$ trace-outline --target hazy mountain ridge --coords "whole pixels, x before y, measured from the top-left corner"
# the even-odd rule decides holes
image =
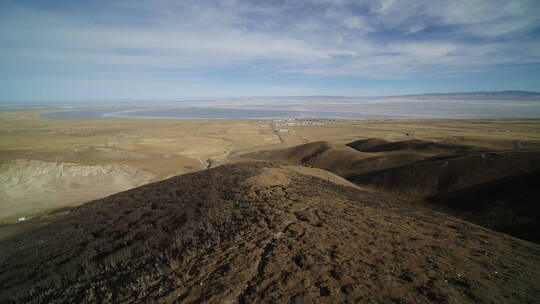
[[[366,99],[389,98],[417,98],[421,99],[428,98],[461,98],[465,99],[470,98],[474,99],[481,98],[492,98],[496,99],[517,98],[540,98],[540,92],[524,90],[503,90],[499,91],[471,91],[449,92],[435,92],[412,94],[388,95],[383,94],[367,96],[356,96],[334,95],[307,95],[303,96],[299,95],[283,96],[258,96],[234,98],[235,97],[229,97],[226,99],[276,99],[305,100],[315,99],[320,100],[329,100]]]
[[[536,99],[540,98],[540,92],[531,91],[511,90],[507,90],[503,91],[475,91],[465,92],[443,93],[434,93],[416,94],[410,95],[392,96],[395,97],[403,97],[419,99],[429,99],[433,98],[452,99],[517,99]]]
[[[506,90],[502,91],[482,91],[450,92],[446,93],[440,92],[436,92],[413,94],[389,95],[356,96],[334,95],[308,95],[254,96],[206,97],[172,98],[138,99],[88,99],[82,100],[78,99],[72,100],[14,100],[4,101],[0,108],[6,110],[17,109],[22,105],[31,105],[36,108],[47,108],[53,105],[58,106],[71,107],[78,105],[86,107],[105,106],[111,103],[117,105],[147,104],[150,103],[155,105],[172,104],[180,102],[198,103],[196,104],[218,101],[224,102],[275,101],[289,100],[292,101],[304,101],[308,100],[329,101],[337,100],[342,101],[371,100],[369,99],[397,99],[401,98],[420,99],[427,99],[431,98],[444,99],[477,99],[481,98],[500,99],[533,99],[540,98],[540,92],[521,90]]]

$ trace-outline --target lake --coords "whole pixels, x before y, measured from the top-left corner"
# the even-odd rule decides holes
[[[188,102],[184,103],[180,102],[163,104],[142,104],[126,105],[83,109],[46,113],[41,116],[51,118],[104,119],[252,119],[333,119],[348,120],[395,119],[412,119],[433,118],[438,119],[507,118],[540,118],[540,101],[536,100],[427,100],[365,99],[361,100],[355,99],[347,101],[317,101],[303,100],[299,101],[281,100],[249,102]]]

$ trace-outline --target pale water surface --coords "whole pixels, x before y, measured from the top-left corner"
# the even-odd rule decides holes
[[[540,100],[444,100],[378,99],[339,99],[335,100],[327,99],[320,100],[314,99],[276,99],[234,100],[225,100],[186,101],[168,102],[147,102],[127,103],[110,106],[102,103],[90,108],[86,103],[84,110],[79,106],[68,105],[58,106],[49,105],[49,108],[57,108],[62,111],[43,114],[42,117],[55,118],[82,118],[105,119],[109,118],[140,119],[277,119],[300,118],[331,119],[350,119],[365,120],[369,119],[432,118],[466,119],[471,118],[540,118]]]

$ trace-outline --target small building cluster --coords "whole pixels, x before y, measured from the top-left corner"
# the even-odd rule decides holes
[[[281,119],[279,120],[273,120],[272,124],[271,125],[275,127],[276,126],[300,126],[319,125],[324,125],[326,124],[318,120],[312,119]]]
[[[279,127],[283,127],[306,126],[322,126],[327,124],[323,120],[311,119],[274,119],[270,124],[266,123],[260,125],[260,134],[285,134],[294,133],[297,131]]]

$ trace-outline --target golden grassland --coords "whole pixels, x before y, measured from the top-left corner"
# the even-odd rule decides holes
[[[516,139],[521,139],[527,147],[538,147],[540,143],[540,119],[472,120],[399,120],[361,121],[324,121],[324,125],[274,127],[278,129],[288,129],[288,134],[274,134],[268,125],[269,121],[251,120],[155,120],[133,119],[51,119],[38,117],[43,111],[26,111],[0,111],[0,161],[25,158],[60,161],[67,160],[90,164],[114,161],[126,161],[131,157],[119,158],[108,158],[104,155],[93,157],[89,156],[78,159],[63,159],[72,151],[78,147],[101,147],[113,150],[128,151],[145,155],[144,160],[131,164],[161,173],[168,173],[181,169],[198,170],[196,163],[200,160],[224,160],[231,152],[255,149],[280,148],[320,140],[341,143],[372,137],[394,140],[413,138],[435,140],[500,149],[514,149]]]
[[[522,140],[525,148],[540,148],[540,119],[470,120],[411,120],[343,121],[321,120],[322,125],[271,126],[272,121],[252,120],[157,120],[135,119],[59,119],[41,118],[42,110],[27,110],[23,111],[0,111],[0,166],[1,174],[6,175],[8,164],[21,159],[60,163],[101,166],[108,166],[109,174],[121,174],[123,181],[118,184],[122,186],[117,189],[112,186],[101,192],[85,188],[92,187],[92,183],[74,183],[71,189],[68,182],[55,177],[54,181],[41,179],[49,177],[31,172],[24,176],[36,176],[36,183],[40,182],[40,187],[32,188],[32,182],[27,182],[28,186],[10,197],[0,188],[0,210],[10,208],[10,222],[15,215],[20,216],[14,208],[22,207],[30,196],[35,202],[31,215],[55,208],[77,204],[111,194],[140,184],[141,178],[136,181],[125,180],[128,174],[141,175],[141,169],[150,176],[145,182],[157,181],[170,176],[196,171],[219,164],[231,157],[259,150],[278,149],[316,141],[326,141],[342,144],[364,138],[376,137],[394,141],[414,138],[499,149],[515,149],[517,140]],[[102,177],[95,176],[97,182],[110,183]],[[111,170],[110,165],[119,166],[119,170]],[[288,133],[278,133],[279,129],[286,129]],[[85,193],[84,197],[77,197],[78,193]],[[45,204],[37,203],[42,197]],[[4,216],[0,213],[0,221]]]
[[[60,161],[69,161],[88,164],[117,163],[124,163],[166,175],[181,172],[199,170],[202,162],[210,158],[223,160],[232,150],[279,143],[279,138],[272,134],[260,134],[259,121],[179,120],[141,120],[109,119],[105,120],[85,119],[56,119],[40,118],[41,111],[0,111],[0,161],[24,158]],[[85,147],[102,147],[101,153],[76,153]],[[139,157],[125,153],[120,157],[112,155],[114,151],[135,152]],[[78,160],[74,154],[80,156]]]

